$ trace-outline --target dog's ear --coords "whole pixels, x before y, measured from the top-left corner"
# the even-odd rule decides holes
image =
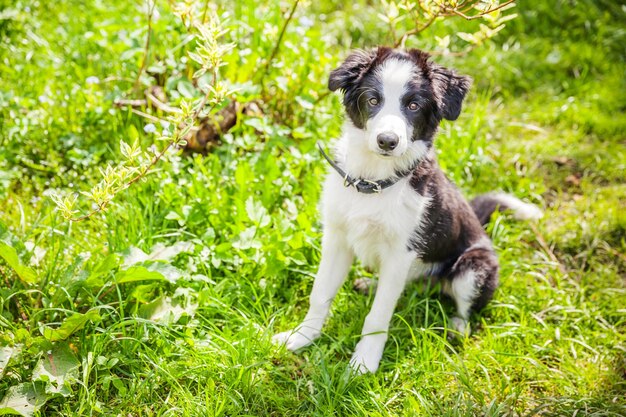
[[[341,65],[330,73],[328,84],[328,88],[332,91],[341,90],[345,92],[350,86],[356,84],[371,66],[377,57],[377,50],[371,50],[367,51],[361,50],[357,50],[349,55]]]
[[[437,103],[442,117],[448,120],[456,120],[460,114],[463,100],[471,85],[472,79],[467,76],[462,76],[451,70],[430,61],[430,55],[426,52],[416,49],[410,49],[407,52],[414,62],[431,81]]]
[[[430,75],[435,95],[437,101],[442,115],[445,119],[453,121],[459,117],[462,107],[462,103],[471,85],[472,81],[470,77],[459,75],[455,72],[439,65],[432,63],[430,65]]]

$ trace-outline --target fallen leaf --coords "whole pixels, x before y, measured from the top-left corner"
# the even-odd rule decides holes
[[[60,394],[67,397],[71,394],[69,384],[77,380],[80,363],[68,345],[64,343],[54,348],[52,351],[44,354],[35,367],[32,378],[33,381],[41,381],[46,383],[44,391],[48,394]]]
[[[173,298],[163,296],[146,305],[141,308],[141,316],[147,319],[165,324],[170,324],[175,323],[184,315],[193,316],[198,306],[185,300],[171,299]]]
[[[26,417],[32,417],[36,411],[43,406],[49,397],[45,392],[44,383],[40,383],[27,382],[9,388],[4,398],[0,403],[0,415],[13,414],[17,414]]]
[[[580,179],[578,176],[571,174],[573,175],[569,175],[565,178],[565,182],[573,185],[576,186],[580,185]]]
[[[4,374],[5,370],[12,357],[16,356],[19,353],[20,349],[19,347],[14,347],[6,346],[0,348],[0,379]]]

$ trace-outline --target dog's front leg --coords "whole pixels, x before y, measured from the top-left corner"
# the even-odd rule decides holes
[[[378,369],[388,335],[388,330],[397,302],[405,287],[410,267],[416,256],[400,247],[395,256],[387,256],[382,261],[378,286],[372,307],[364,322],[361,339],[356,346],[354,353],[350,362],[352,368],[361,373],[374,372]]]
[[[273,341],[278,344],[284,344],[288,349],[293,351],[309,345],[320,336],[322,327],[328,315],[331,304],[337,292],[345,280],[352,264],[354,255],[348,246],[343,233],[326,227],[322,240],[322,251],[321,260],[310,297],[310,306],[305,318],[301,324],[292,330],[277,334],[273,337]]]

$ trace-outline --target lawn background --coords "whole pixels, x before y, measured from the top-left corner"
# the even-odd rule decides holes
[[[211,2],[228,32],[222,40],[236,45],[219,74],[237,90],[236,100],[253,106],[207,155],[172,153],[141,181],[119,194],[105,212],[77,224],[65,221],[49,196],[87,190],[101,179],[99,169],[121,160],[120,139],[150,147],[156,136],[143,130],[151,121],[113,103],[131,97],[144,56],[148,24],[143,2],[62,0],[53,2],[0,0],[0,334],[0,407],[18,407],[22,415],[271,416],[389,415],[432,416],[625,415],[626,247],[626,116],[626,9],[614,1],[522,1],[511,12],[518,13],[495,38],[463,54],[441,54],[435,60],[475,79],[460,120],[443,124],[436,143],[445,173],[469,196],[490,190],[508,191],[545,208],[545,218],[535,224],[520,223],[500,214],[487,227],[501,259],[501,284],[492,303],[473,319],[475,334],[451,345],[442,333],[451,304],[434,291],[425,295],[410,286],[398,305],[380,370],[375,375],[351,376],[346,366],[372,300],[343,286],[321,340],[296,355],[271,345],[271,335],[295,326],[304,315],[319,255],[320,227],[316,206],[326,166],[314,147],[318,139],[328,144],[341,133],[341,97],[326,93],[327,74],[353,49],[392,42],[381,3],[358,0],[348,4],[326,0],[299,4],[271,64],[262,65],[273,52],[292,2]],[[158,1],[141,88],[160,83],[173,104],[197,94],[190,82],[194,69],[186,53],[193,44],[170,2]],[[464,50],[456,33],[475,31],[479,23],[451,17],[408,39],[406,46],[441,52],[442,38],[450,34],[452,51]],[[356,267],[350,278],[370,273]]]

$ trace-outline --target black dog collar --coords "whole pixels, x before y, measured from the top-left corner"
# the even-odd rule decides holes
[[[382,192],[382,190],[388,188],[398,182],[401,178],[411,174],[420,162],[418,160],[413,167],[409,169],[396,174],[396,177],[389,178],[384,180],[374,181],[361,178],[353,178],[346,173],[342,168],[325,153],[320,142],[317,142],[318,147],[321,154],[328,162],[339,174],[344,180],[344,186],[347,187],[353,186],[358,192],[366,194],[373,194]]]

